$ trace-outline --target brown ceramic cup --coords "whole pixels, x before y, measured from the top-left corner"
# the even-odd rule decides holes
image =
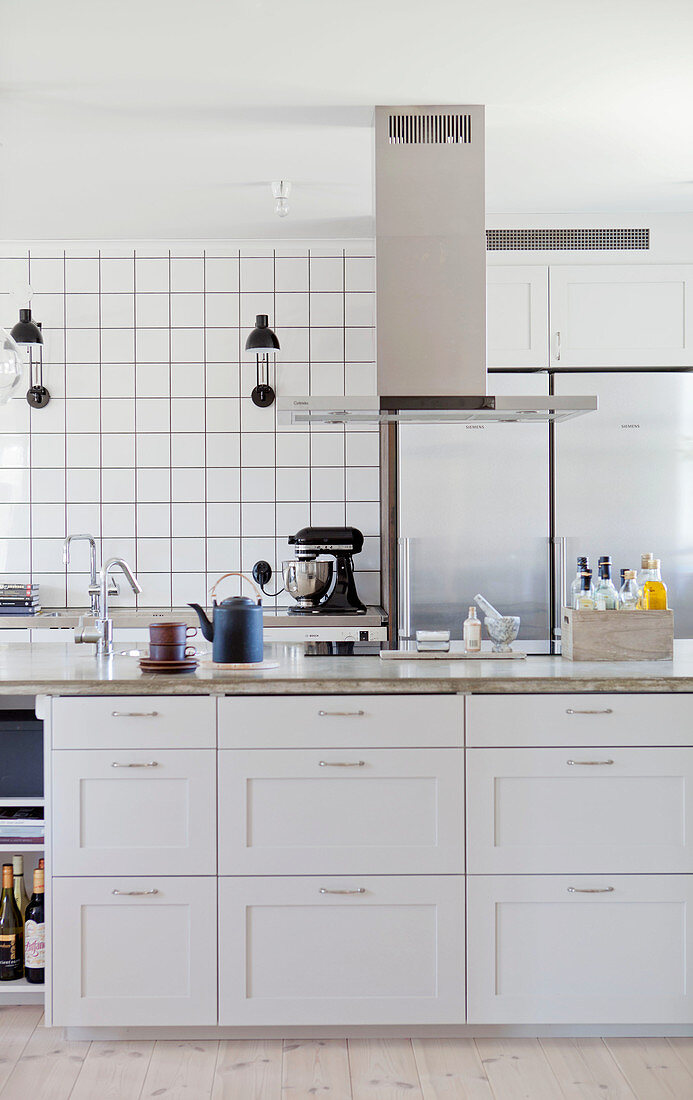
[[[160,661],[179,661],[193,657],[196,653],[195,647],[191,646],[186,647],[184,643],[178,644],[164,644],[150,643],[149,652],[150,659]]]
[[[149,624],[150,643],[156,645],[176,645],[184,647],[187,639],[197,634],[197,627],[190,626],[182,622],[158,622]]]

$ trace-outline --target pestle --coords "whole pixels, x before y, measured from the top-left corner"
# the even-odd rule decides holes
[[[487,617],[495,619],[500,619],[503,617],[481,594],[477,594],[474,598],[475,603],[477,604]]]

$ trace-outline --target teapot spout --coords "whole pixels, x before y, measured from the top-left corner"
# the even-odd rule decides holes
[[[204,610],[199,604],[193,603],[189,603],[189,606],[193,608],[197,613],[200,625],[201,631],[205,639],[213,642],[214,632],[213,626]]]

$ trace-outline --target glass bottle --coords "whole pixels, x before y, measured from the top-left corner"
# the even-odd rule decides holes
[[[595,608],[594,594],[594,590],[592,582],[592,570],[588,568],[581,573],[581,589],[575,600],[574,609],[579,610],[591,610]]]
[[[465,652],[470,653],[478,653],[481,649],[481,624],[476,615],[476,608],[473,606],[469,606],[469,616],[465,621],[463,625],[463,639]]]
[[[12,856],[13,867],[14,889],[15,899],[22,917],[28,903],[28,899],[25,888],[24,877],[24,864],[23,855],[18,854]]]
[[[582,589],[581,583],[582,572],[589,567],[589,559],[585,556],[579,556],[577,559],[577,570],[576,575],[571,584],[570,591],[570,606],[575,608],[575,602]]]
[[[16,980],[23,977],[23,919],[17,906],[14,894],[13,869],[11,864],[4,864],[2,868],[2,893],[0,897],[0,981]]]
[[[594,593],[595,606],[597,610],[615,610],[618,608],[619,596],[611,578],[611,574],[612,566],[610,557],[604,555],[599,562],[599,580]]]
[[[641,554],[641,567],[637,574],[636,581],[638,592],[638,609],[644,609],[643,588],[644,583],[651,569],[651,564],[655,559],[651,553]]]
[[[619,592],[620,601],[619,610],[637,610],[639,598],[638,589],[636,581],[636,574],[634,570],[623,569],[624,579]]]
[[[651,559],[648,577],[644,580],[642,594],[642,602],[645,610],[667,610],[667,589],[661,578],[659,559]]]
[[[24,960],[25,968],[25,975],[27,982],[34,984],[42,984],[45,979],[45,922],[44,899],[44,869],[35,869],[33,877],[33,891],[31,899],[27,905],[25,915],[25,956]]]

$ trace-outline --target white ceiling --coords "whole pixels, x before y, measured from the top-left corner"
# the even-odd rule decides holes
[[[371,127],[373,104],[484,103],[487,107],[487,206],[488,212],[693,211],[693,4],[685,0],[413,0],[123,0],[109,4],[85,0],[0,0],[0,238],[163,238],[364,236],[372,234]],[[273,213],[269,182],[280,177],[293,181],[291,214],[281,221]]]

